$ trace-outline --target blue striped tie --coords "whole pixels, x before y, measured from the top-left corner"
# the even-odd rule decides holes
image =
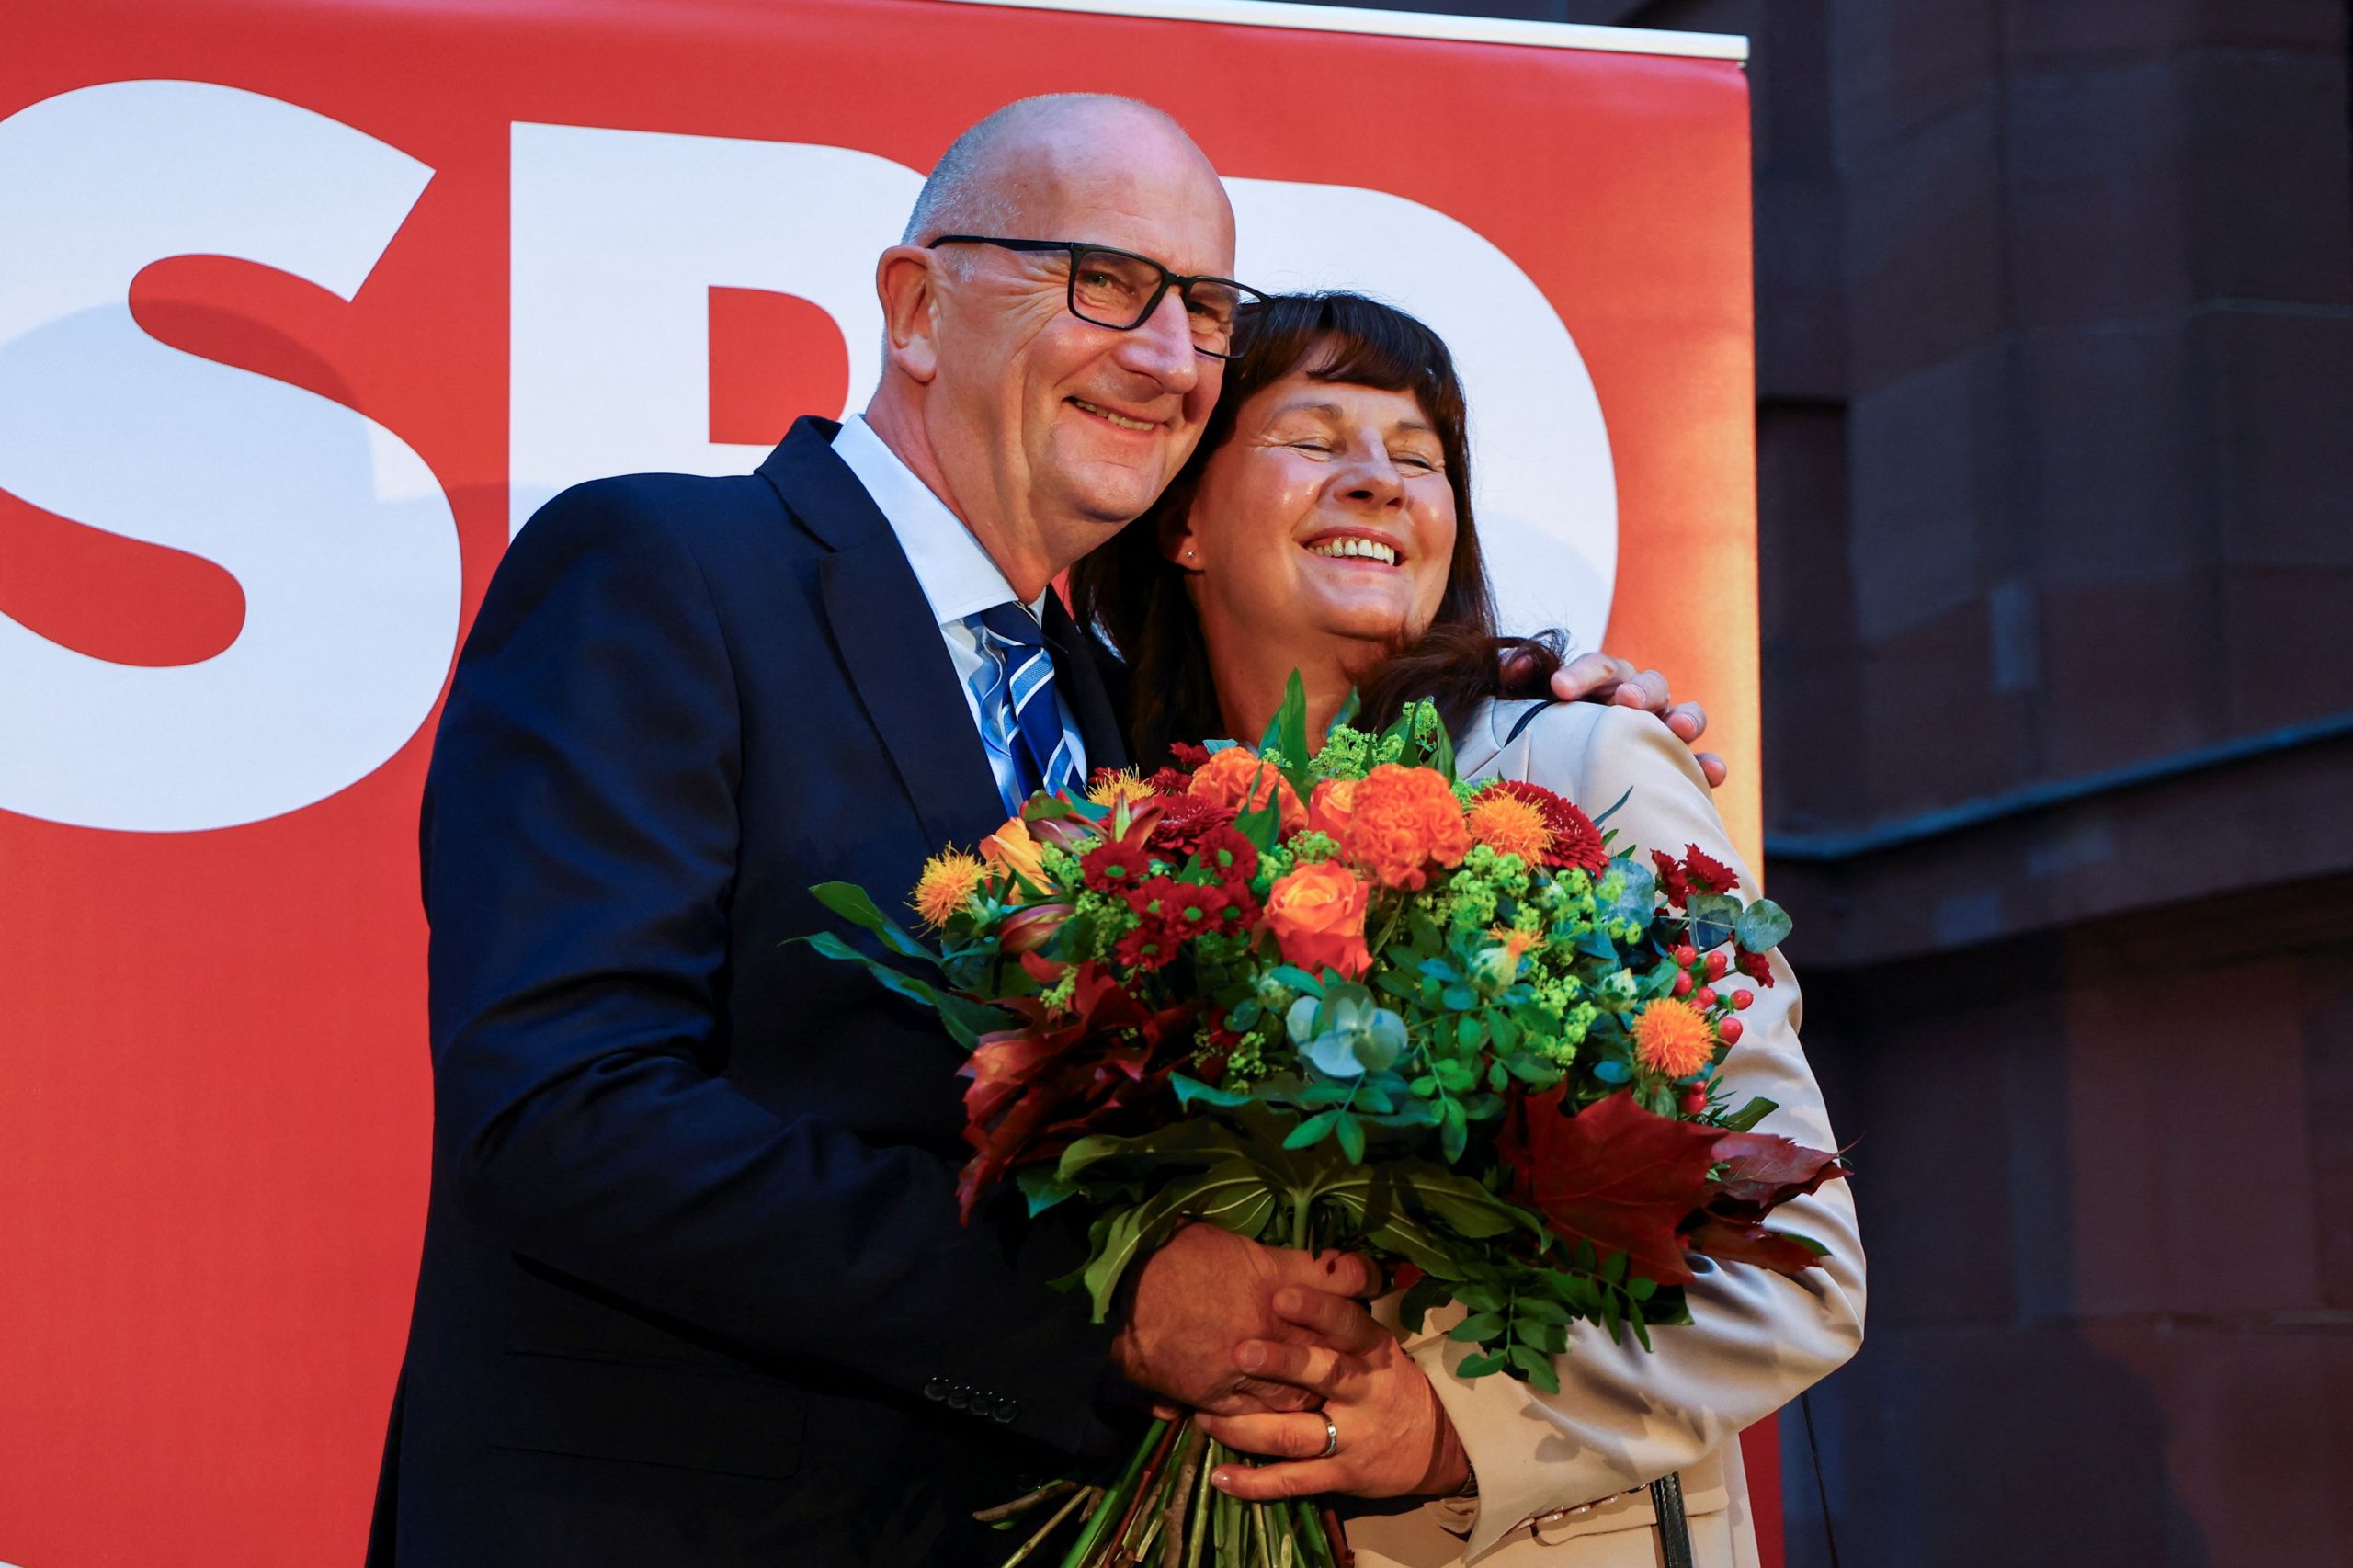
[[[1064,730],[1056,696],[1053,667],[1040,624],[1025,608],[1009,601],[967,618],[994,661],[978,674],[987,687],[980,692],[983,736],[1010,812],[1037,789],[1060,791],[1074,785],[1078,770],[1070,738]]]

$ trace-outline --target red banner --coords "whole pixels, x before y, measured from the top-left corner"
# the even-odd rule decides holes
[[[860,406],[874,381],[872,256],[895,237],[924,171],[961,128],[1012,97],[1074,88],[1133,94],[1174,112],[1231,180],[1242,233],[1237,271],[1259,287],[1359,286],[1420,312],[1456,347],[1472,400],[1481,517],[1513,628],[1559,623],[1705,698],[1737,780],[1722,802],[1743,846],[1756,849],[1756,686],[1746,90],[1726,40],[1324,12],[1273,26],[917,0],[546,0],[422,6],[388,0],[15,0],[0,62],[0,1559],[33,1567],[355,1562],[412,1289],[426,1177],[429,1088],[414,830],[432,727],[456,645],[511,531],[554,489],[605,472],[748,470],[795,413]]]

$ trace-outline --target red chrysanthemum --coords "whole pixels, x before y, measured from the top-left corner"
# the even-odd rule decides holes
[[[1231,899],[1222,887],[1176,882],[1159,903],[1158,918],[1178,939],[1215,929]]]
[[[1258,868],[1259,855],[1256,846],[1230,824],[1216,824],[1200,830],[1194,838],[1191,853],[1228,892],[1237,887],[1246,887]]]
[[[1656,874],[1657,886],[1667,904],[1679,908],[1688,902],[1690,892],[1682,866],[1677,859],[1664,851],[1653,850],[1651,854]]]
[[[1234,811],[1205,797],[1186,795],[1169,799],[1153,830],[1151,847],[1164,858],[1179,862],[1197,848],[1202,838],[1213,829],[1229,826],[1234,819]]]
[[[1689,885],[1696,890],[1711,893],[1729,893],[1737,887],[1737,875],[1732,869],[1708,856],[1695,844],[1687,846],[1685,864]]]
[[[1086,885],[1096,892],[1125,892],[1138,885],[1148,873],[1147,856],[1142,845],[1121,839],[1101,843],[1080,858],[1080,868]]]
[[[1189,774],[1206,765],[1211,754],[1206,746],[1179,742],[1172,744],[1169,749],[1175,767]]]
[[[1482,794],[1501,792],[1534,807],[1542,816],[1551,839],[1541,857],[1542,864],[1552,869],[1577,868],[1597,876],[1607,869],[1609,856],[1599,831],[1586,812],[1560,794],[1536,783],[1519,780],[1501,780],[1490,785]]]
[[[1181,887],[1170,877],[1153,876],[1124,891],[1126,902],[1139,918],[1138,925],[1120,938],[1114,950],[1114,958],[1121,964],[1142,969],[1160,969],[1174,960],[1182,946],[1182,932],[1172,928],[1168,916],[1169,900]]]
[[[1160,797],[1184,797],[1188,792],[1190,775],[1177,767],[1165,767],[1151,774],[1144,781],[1147,788],[1153,795]]]
[[[1744,949],[1737,949],[1733,965],[1740,972],[1765,986],[1771,987],[1775,983],[1768,954],[1749,951]]]

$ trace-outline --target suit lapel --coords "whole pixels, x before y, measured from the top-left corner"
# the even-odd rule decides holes
[[[1043,632],[1051,650],[1057,684],[1079,725],[1089,768],[1126,767],[1127,759],[1121,730],[1114,707],[1103,679],[1093,638],[1076,627],[1057,593],[1047,594],[1042,619]]]
[[[1004,820],[995,780],[928,602],[892,529],[868,494],[829,447],[835,425],[804,417],[759,468],[797,518],[833,551],[819,562],[820,596],[843,663],[931,843],[972,846]]]

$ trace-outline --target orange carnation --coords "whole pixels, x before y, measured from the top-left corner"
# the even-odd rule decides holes
[[[1285,837],[1305,826],[1308,814],[1291,786],[1279,771],[1245,747],[1237,745],[1218,750],[1191,778],[1187,793],[1238,812],[1264,808],[1270,798],[1280,801],[1279,831]]]
[[[1273,883],[1265,906],[1265,917],[1287,961],[1313,974],[1329,967],[1352,979],[1360,978],[1371,963],[1363,931],[1370,895],[1366,885],[1344,867],[1328,862],[1300,866]]]
[[[1517,856],[1530,868],[1541,866],[1553,836],[1542,812],[1532,803],[1505,791],[1490,790],[1474,798],[1467,814],[1467,824],[1472,838],[1500,853]]]
[[[1410,891],[1423,888],[1430,867],[1450,868],[1461,863],[1472,842],[1461,806],[1444,778],[1434,770],[1381,764],[1357,786],[1342,846],[1347,856],[1383,886]]]
[[[1698,1072],[1711,1061],[1715,1043],[1714,1033],[1705,1017],[1688,1001],[1663,996],[1649,1003],[1636,1017],[1632,1027],[1636,1056],[1643,1065],[1669,1078],[1683,1078]]]

